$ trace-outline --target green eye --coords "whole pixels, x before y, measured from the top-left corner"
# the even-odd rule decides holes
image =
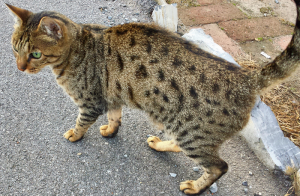
[[[40,53],[42,52],[35,52],[31,53],[33,58],[38,59],[40,58],[42,54]]]

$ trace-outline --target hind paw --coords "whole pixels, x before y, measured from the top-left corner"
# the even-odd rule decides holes
[[[186,194],[200,194],[204,192],[207,188],[208,187],[203,188],[199,187],[197,183],[197,181],[189,180],[188,181],[182,182],[180,184],[180,190],[184,192]]]
[[[154,136],[150,136],[147,140],[147,142],[150,148],[157,150],[157,145],[159,142],[163,142],[159,139],[159,137]]]

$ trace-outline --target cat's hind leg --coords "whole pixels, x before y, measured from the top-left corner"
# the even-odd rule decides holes
[[[204,174],[198,179],[196,181],[192,180],[184,181],[186,182],[181,182],[180,186],[180,190],[184,191],[185,194],[200,194],[202,193],[208,188],[224,174],[228,171],[228,167],[227,163],[220,158],[215,150],[210,149],[210,147],[197,148],[187,147],[182,147],[183,151],[186,155],[194,160],[194,161],[202,166],[204,170]]]
[[[174,140],[166,141],[161,141],[158,137],[154,136],[152,136],[147,139],[147,144],[148,142],[149,147],[157,151],[162,151],[175,152],[179,152],[181,151],[180,147],[175,144]]]
[[[104,137],[114,137],[118,132],[119,126],[121,126],[122,116],[122,107],[119,107],[121,108],[110,110],[109,110],[107,114],[108,120],[108,125],[104,125],[100,127],[100,134]]]

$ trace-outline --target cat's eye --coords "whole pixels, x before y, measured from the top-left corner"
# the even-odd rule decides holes
[[[31,53],[31,54],[33,58],[37,59],[41,58],[42,53],[40,52],[35,52]]]

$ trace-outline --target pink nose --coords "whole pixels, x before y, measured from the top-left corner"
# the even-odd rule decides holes
[[[25,71],[27,66],[27,65],[26,61],[25,63],[21,61],[17,61],[17,66],[20,71]]]

